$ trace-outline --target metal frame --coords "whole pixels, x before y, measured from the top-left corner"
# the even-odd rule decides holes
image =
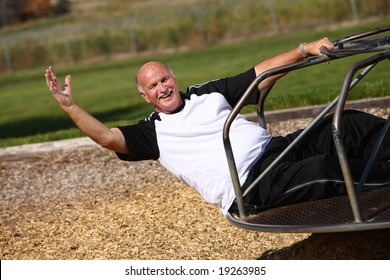
[[[228,221],[236,226],[247,230],[268,232],[289,233],[321,233],[344,232],[373,230],[390,229],[390,221],[386,222],[371,222],[349,223],[326,225],[280,225],[258,224],[251,223],[244,220],[240,220],[236,218],[230,213],[226,214]]]
[[[332,126],[334,141],[337,152],[342,170],[345,183],[352,209],[354,216],[356,222],[363,222],[356,191],[353,185],[353,182],[343,143],[341,139],[341,132],[340,125],[342,113],[346,102],[349,86],[354,75],[359,69],[371,65],[375,65],[382,60],[390,58],[390,51],[387,51],[368,58],[361,61],[352,66],[347,73],[334,114],[332,124]],[[385,125],[380,137],[372,154],[371,155],[371,159],[365,170],[369,170],[376,156],[378,148],[381,143],[388,128],[388,121],[386,121]],[[360,179],[360,185],[365,184]],[[364,172],[366,175],[367,171]]]
[[[257,77],[248,87],[226,120],[223,132],[223,141],[232,181],[235,193],[240,219],[237,219],[228,213],[227,217],[229,221],[241,227],[253,230],[289,232],[318,232],[364,230],[377,228],[390,227],[390,222],[372,223],[367,223],[362,221],[358,198],[359,189],[357,192],[353,187],[350,172],[343,149],[343,144],[340,140],[340,135],[339,122],[346,100],[348,92],[353,87],[372,69],[382,60],[390,58],[390,36],[379,37],[361,40],[356,40],[390,30],[390,25],[365,32],[353,35],[334,41],[335,48],[331,50],[325,49],[321,50],[323,55],[309,58],[300,62],[274,68],[264,72]],[[263,171],[257,179],[242,193],[237,170],[229,137],[230,126],[248,99],[262,81],[271,76],[288,72],[337,59],[359,54],[364,53],[371,53],[375,52],[381,52],[357,63],[351,67],[347,74],[339,96],[334,99],[302,133],[295,141],[291,143],[267,169]],[[311,226],[255,225],[243,221],[246,217],[246,211],[244,205],[243,198],[286,154],[310,129],[315,126],[320,119],[332,110],[335,105],[336,107],[333,122],[333,126],[334,140],[345,180],[349,199],[356,223],[352,225],[340,224],[342,225]],[[266,123],[264,115],[264,102],[269,92],[260,93],[257,113],[259,120],[259,125],[266,128]],[[363,185],[367,174],[376,155],[377,151],[373,151],[372,159],[370,159],[364,172],[359,185]],[[381,134],[382,139],[378,139],[377,147],[379,146],[384,136],[390,125],[390,115]],[[356,72],[362,68],[366,68],[353,80],[352,79]]]

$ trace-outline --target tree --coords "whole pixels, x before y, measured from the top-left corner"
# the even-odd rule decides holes
[[[59,0],[55,1],[49,0],[0,0],[0,27],[18,22],[24,22],[33,19],[37,18],[46,17],[54,14],[55,15],[67,13],[70,11],[70,0]]]
[[[49,0],[22,0],[19,2],[22,2],[17,12],[18,16],[19,19],[24,22],[29,20],[35,18],[43,17],[49,15],[51,10],[51,1]]]
[[[70,12],[71,8],[70,1],[68,0],[58,0],[56,5],[55,6],[55,14],[65,14],[69,12]]]

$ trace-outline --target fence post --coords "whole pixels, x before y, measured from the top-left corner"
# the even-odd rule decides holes
[[[279,33],[279,28],[276,15],[275,7],[274,2],[273,0],[269,0],[269,6],[272,23],[273,29],[276,33]]]
[[[353,20],[356,22],[360,21],[359,20],[358,12],[356,4],[356,1],[354,0],[350,0],[351,7],[352,11]]]
[[[68,60],[69,63],[73,63],[74,61],[71,47],[69,39],[69,36],[66,36],[64,39],[64,45]]]
[[[205,33],[204,28],[201,17],[201,12],[199,8],[200,7],[198,7],[194,9],[194,11],[196,22],[197,27],[198,31],[200,37],[203,42],[203,43],[207,43],[207,41]]]
[[[5,63],[8,74],[9,73],[13,72],[12,61],[8,46],[7,42],[5,38],[4,37],[1,41],[3,50],[4,52]]]
[[[130,19],[127,23],[129,37],[130,39],[131,49],[133,53],[137,53],[138,51],[137,45],[137,41],[136,34],[133,28],[133,25],[131,20]]]

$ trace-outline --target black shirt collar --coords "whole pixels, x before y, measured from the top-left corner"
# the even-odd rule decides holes
[[[186,93],[180,92],[180,95],[183,101],[183,103],[173,112],[170,114],[174,114],[179,112],[184,108],[185,104],[185,100],[188,99],[189,101],[190,97],[190,94]],[[148,118],[150,120],[161,120],[159,116],[159,112],[154,111]]]

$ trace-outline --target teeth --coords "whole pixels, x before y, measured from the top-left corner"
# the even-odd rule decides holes
[[[172,94],[172,92],[174,91],[170,90],[166,93],[168,94],[165,94],[159,97],[159,99],[164,99],[168,97]]]

